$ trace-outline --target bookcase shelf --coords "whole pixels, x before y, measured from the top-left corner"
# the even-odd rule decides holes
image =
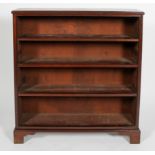
[[[94,41],[117,42],[137,42],[140,40],[136,37],[127,35],[94,35],[96,34],[92,35],[81,35],[83,34],[79,35],[65,34],[54,35],[50,34],[49,35],[45,34],[32,34],[28,35],[24,34],[25,35],[19,36],[18,40],[21,41]]]
[[[142,44],[142,26],[143,12],[135,11],[55,11],[13,10],[14,36],[14,49],[15,101],[16,126],[14,133],[14,143],[24,143],[24,136],[37,132],[56,131],[93,131],[114,132],[130,136],[130,143],[140,143],[140,131],[138,125],[139,120],[140,90],[141,66]]]
[[[133,60],[130,60],[126,58],[118,58],[104,59],[100,58],[102,59],[84,58],[86,59],[78,58],[34,58],[32,59],[26,60],[21,63],[19,63],[18,67],[114,67],[130,68],[134,68],[138,67],[138,63],[137,65]]]
[[[119,94],[123,96],[136,96],[136,92],[134,87],[130,86],[121,85],[115,86],[85,86],[81,85],[63,86],[52,86],[46,85],[48,86],[40,85],[34,85],[36,86],[26,87],[21,88],[20,92],[22,93],[18,94],[21,96],[25,94],[26,95],[30,94],[30,95],[34,94],[38,95],[37,94],[41,95],[41,96],[45,94],[45,95],[50,94],[54,96],[54,94],[62,94],[63,97],[63,94],[69,94],[73,95],[80,94],[78,95],[86,94],[84,95],[91,94],[99,94],[105,96],[108,94],[112,96],[119,95]]]
[[[66,126],[71,127],[75,127],[79,125],[80,123],[82,127],[87,127],[92,126],[90,127],[97,126],[132,126],[133,124],[131,120],[132,120],[132,116],[129,114],[119,114],[115,113],[109,114],[70,114],[59,114],[41,113],[36,113],[32,114],[26,113],[25,115],[24,113],[21,119],[22,125],[27,126],[32,126],[36,127],[41,125],[44,126],[55,126],[60,127],[58,126],[64,127]],[[71,123],[68,123],[69,122]]]

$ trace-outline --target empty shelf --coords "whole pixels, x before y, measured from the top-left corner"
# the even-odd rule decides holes
[[[139,66],[134,61],[126,58],[116,58],[102,59],[84,58],[49,58],[33,58],[35,59],[30,59],[23,61],[22,62],[18,64],[18,67],[52,67],[58,67],[62,68],[69,67],[100,67],[111,68],[109,67],[118,68],[136,68]]]
[[[35,58],[33,59],[29,59],[23,62],[24,63],[104,63],[102,64],[106,63],[115,64],[115,63],[124,64],[132,64],[133,62],[133,61],[126,58],[109,58],[105,59],[99,58],[101,59],[95,58],[97,59],[91,58]]]
[[[20,96],[31,95],[31,92],[34,95],[40,95],[42,94],[43,96],[47,94],[45,93],[53,94],[76,94],[97,94],[95,95],[99,94],[108,95],[108,94],[112,96],[112,95],[116,96],[115,95],[125,96],[123,95],[130,96],[136,96],[135,89],[131,86],[120,85],[116,86],[85,86],[81,85],[63,86],[57,86],[51,85],[53,86],[37,85],[33,85],[35,86],[27,87],[22,87],[20,92],[19,94]]]
[[[18,40],[21,41],[117,41],[134,42],[138,42],[139,40],[138,38],[134,36],[124,35],[86,35],[78,34],[80,35],[64,34],[52,34],[54,35],[50,34],[49,35],[47,34],[24,34],[20,36],[19,36]]]
[[[24,113],[26,114],[22,114],[22,120],[21,118],[22,125],[29,126],[75,126],[98,126],[129,126],[133,125],[132,121],[132,118],[130,114],[113,113],[97,114],[87,114],[83,113],[79,114],[75,114],[71,113],[67,114],[61,113],[54,114],[48,113],[36,113],[32,114],[28,113]]]

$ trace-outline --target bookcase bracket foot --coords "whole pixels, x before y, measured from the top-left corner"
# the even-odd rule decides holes
[[[119,133],[125,135],[129,136],[130,144],[139,144],[140,142],[140,131],[138,128],[137,130],[125,131]]]
[[[15,128],[14,133],[14,143],[16,144],[20,144],[24,143],[24,137],[28,135],[32,135],[36,133],[32,131],[28,131],[22,130],[24,131],[20,130],[16,130]]]

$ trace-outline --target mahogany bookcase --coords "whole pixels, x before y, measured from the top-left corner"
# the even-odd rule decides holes
[[[142,45],[142,36],[143,12],[137,11],[85,11],[62,11],[40,10],[12,10],[13,16],[14,46],[14,65],[15,87],[15,112],[16,124],[14,132],[14,143],[24,143],[24,136],[38,132],[61,131],[87,131],[110,132],[115,132],[119,134],[128,135],[130,138],[130,143],[140,143],[139,116],[141,69]]]

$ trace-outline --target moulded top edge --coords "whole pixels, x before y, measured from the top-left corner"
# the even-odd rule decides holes
[[[117,10],[116,8],[115,10],[109,9],[77,9],[72,10],[66,9],[67,10],[57,9],[17,9],[12,11],[13,14],[24,16],[49,16],[47,15],[52,16],[136,16],[143,15],[144,13],[144,12],[136,10],[122,9]]]

